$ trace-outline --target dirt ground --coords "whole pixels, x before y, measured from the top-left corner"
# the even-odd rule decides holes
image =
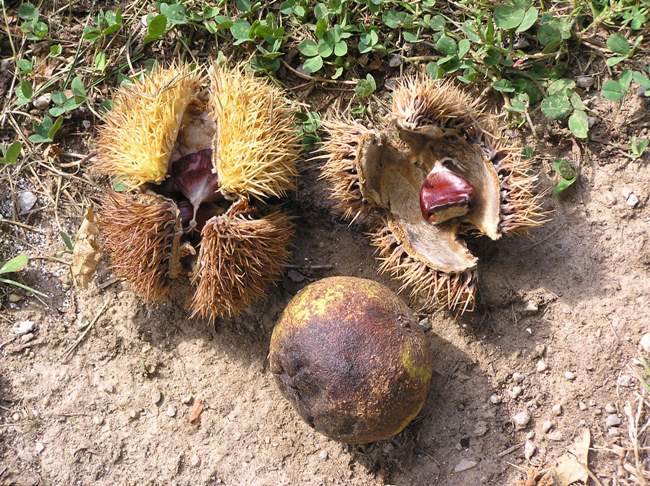
[[[633,135],[650,137],[648,99],[629,95],[621,109],[595,95],[589,106],[598,117],[590,143],[573,144],[567,131],[537,121],[538,138],[523,141],[534,146],[543,188],[552,187],[550,161],[562,155],[581,165],[579,183],[561,200],[549,193],[544,206],[554,211],[550,222],[526,237],[471,242],[480,259],[480,304],[477,311],[458,320],[446,315],[421,316],[435,354],[433,387],[423,412],[403,433],[389,441],[366,446],[344,446],[311,431],[281,396],[266,365],[267,347],[274,322],[289,299],[307,283],[328,275],[352,275],[376,279],[396,289],[394,282],[377,275],[373,252],[361,228],[350,227],[332,215],[316,164],[304,163],[297,193],[293,195],[288,207],[298,218],[292,266],[278,286],[239,318],[213,325],[188,319],[180,297],[169,305],[147,308],[129,290],[128,285],[114,281],[105,261],[88,291],[71,289],[67,266],[48,259],[34,260],[23,281],[51,295],[46,304],[29,297],[14,303],[4,294],[0,337],[0,483],[24,485],[121,484],[192,484],[269,485],[284,484],[507,485],[525,477],[527,467],[548,465],[565,452],[581,429],[588,428],[593,438],[589,467],[603,484],[629,484],[616,455],[606,450],[617,443],[626,447],[628,431],[622,409],[638,388],[633,359],[638,356],[640,335],[650,330],[650,171],[647,158],[634,161],[620,147]],[[54,214],[50,210],[36,211],[26,221],[43,233],[6,226],[0,247],[2,258],[25,250],[33,256],[57,254],[62,247],[56,222],[73,235],[82,215],[70,205]],[[28,320],[35,324],[33,340],[14,339],[13,325]],[[44,187],[30,187],[27,179],[17,181],[16,190],[32,190],[38,194],[37,208],[46,205]],[[82,335],[82,327],[97,316],[98,320],[66,362],[64,353]],[[200,424],[191,424],[188,417],[195,401],[205,402]],[[512,417],[527,409],[532,420],[520,430],[515,430]],[[1,188],[0,211],[11,217],[9,190]],[[537,448],[529,461],[523,456],[526,437]],[[606,418],[617,413],[623,424],[607,428]],[[639,199],[635,207],[628,205],[630,192]],[[546,433],[541,429],[548,419],[554,426]]]

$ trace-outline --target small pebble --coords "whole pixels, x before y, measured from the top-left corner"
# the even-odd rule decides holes
[[[578,404],[579,410],[583,411],[587,409],[587,405],[583,402],[581,401],[580,400]]]
[[[530,414],[524,410],[514,415],[512,419],[516,430],[520,430],[526,427],[529,423],[531,419]]]
[[[514,386],[510,392],[512,398],[516,398],[520,396],[523,390],[522,387],[518,386]]]
[[[524,456],[526,460],[530,460],[535,453],[537,449],[535,445],[531,440],[527,440],[525,443],[524,448]]]
[[[89,120],[83,120],[82,123],[83,127],[87,129],[89,129],[92,125],[91,121]]]
[[[27,320],[16,323],[13,328],[14,333],[20,336],[33,332],[35,328],[35,323],[29,320]]]
[[[103,417],[98,415],[93,417],[93,422],[94,424],[99,426],[103,425],[104,421],[104,419]]]
[[[161,401],[162,397],[162,396],[161,392],[157,389],[155,389],[152,391],[151,398],[153,404],[157,404]]]
[[[584,89],[588,89],[594,85],[594,78],[591,76],[581,75],[576,77],[575,81],[577,86]]]
[[[521,373],[517,372],[514,372],[512,376],[514,382],[516,383],[520,383],[524,381],[525,377],[525,375]]]
[[[646,353],[650,353],[650,333],[645,333],[642,337],[640,341],[640,345],[642,348]]]
[[[190,459],[190,463],[192,467],[196,467],[200,465],[200,458],[196,455],[192,455]]]
[[[29,342],[34,338],[34,334],[32,333],[25,333],[27,334],[23,334],[20,338],[21,343],[25,343]]]
[[[35,449],[38,454],[39,454],[43,451],[45,447],[43,443],[41,442],[36,442]]]
[[[536,365],[536,370],[541,373],[547,369],[546,363],[544,359],[539,359]]]
[[[19,192],[16,199],[20,215],[24,214],[30,211],[34,206],[37,200],[36,195],[30,191],[23,191]]]
[[[611,427],[615,427],[620,425],[621,424],[621,420],[618,416],[614,414],[611,414],[607,416],[606,421],[606,425],[608,428]]]
[[[51,93],[46,93],[36,98],[32,101],[33,107],[39,110],[43,110],[45,109],[49,106],[51,99]]]
[[[630,387],[632,384],[632,377],[629,375],[625,374],[621,374],[617,379],[617,384],[620,386],[626,387]]]
[[[328,452],[324,450],[321,450],[319,454],[319,459],[322,461],[324,461],[328,459]]]
[[[193,396],[190,394],[186,395],[181,398],[181,403],[185,404],[186,405],[190,404],[192,402]]]
[[[599,119],[596,117],[591,116],[589,117],[588,118],[588,127],[591,128],[592,128],[599,123]]]
[[[554,425],[550,420],[547,420],[543,422],[542,426],[542,430],[544,433],[548,433]]]
[[[604,408],[605,408],[605,412],[609,414],[613,414],[617,412],[617,410],[614,404],[612,403],[607,403]]]
[[[619,428],[617,427],[612,427],[607,430],[608,436],[615,437],[616,437],[620,436],[621,432]]]
[[[474,431],[474,437],[478,437],[482,436],[486,434],[488,430],[488,426],[486,421],[480,421],[475,424]]]
[[[535,432],[533,431],[529,431],[526,436],[528,440],[530,440],[534,439],[535,435]]]
[[[428,317],[426,317],[422,319],[419,321],[420,328],[421,326],[425,331],[431,329],[431,325],[430,321]]]
[[[558,416],[562,414],[562,406],[559,404],[555,404],[552,408],[552,413],[556,416]]]
[[[455,466],[454,471],[456,473],[462,472],[473,468],[478,464],[476,461],[465,459],[461,459],[461,461]]]
[[[138,410],[131,410],[129,413],[129,417],[131,420],[135,420],[139,418],[139,414],[140,415]]]
[[[15,412],[12,416],[13,421],[15,422],[19,421],[21,417],[20,418],[20,414],[16,413]]]
[[[638,205],[639,201],[638,197],[633,193],[632,193],[626,198],[626,203],[630,208],[634,208]]]
[[[573,372],[569,371],[565,371],[564,374],[564,376],[567,380],[572,381],[575,379],[575,375]]]
[[[389,55],[388,63],[389,67],[393,68],[398,67],[402,64],[402,58],[400,55],[394,54],[390,56]]]
[[[498,395],[494,394],[492,394],[489,399],[492,404],[497,404],[501,403],[502,400],[501,399]]]
[[[525,313],[529,314],[533,314],[537,313],[539,309],[538,305],[534,301],[530,300],[528,301],[527,301],[525,306],[523,310],[524,310]]]
[[[560,441],[563,439],[563,435],[561,431],[557,430],[556,431],[550,432],[547,436],[549,440],[554,441]]]
[[[166,415],[170,417],[175,417],[175,416],[177,412],[176,408],[172,405],[169,405],[166,411]]]

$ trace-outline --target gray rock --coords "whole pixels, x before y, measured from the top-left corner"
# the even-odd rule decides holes
[[[403,63],[402,58],[400,55],[394,54],[390,56],[389,55],[388,63],[389,67],[393,68],[398,67]]]
[[[290,269],[287,274],[290,280],[296,283],[299,283],[304,281],[305,280],[305,276],[299,272],[293,269]]]
[[[42,95],[41,95],[33,100],[32,104],[36,109],[41,110],[45,110],[49,106],[51,99],[51,93],[46,93]]]
[[[608,436],[615,437],[617,437],[621,435],[621,432],[619,428],[617,427],[610,427],[607,432]]]
[[[26,213],[30,211],[34,206],[37,201],[37,197],[33,192],[29,191],[23,191],[19,192],[16,199],[18,208],[21,215]]]
[[[319,454],[319,459],[322,461],[324,461],[328,459],[328,452],[324,450],[321,450]]]
[[[502,399],[498,395],[494,394],[492,394],[489,399],[492,404],[497,404],[501,403]]]
[[[462,472],[473,468],[478,464],[477,462],[472,460],[466,459],[461,459],[459,463],[455,466],[454,471],[456,473]]]
[[[549,440],[554,441],[559,441],[563,440],[563,435],[561,431],[557,430],[556,431],[550,432],[547,436]]]
[[[36,326],[33,321],[28,320],[24,320],[26,321],[21,321],[16,323],[13,328],[14,333],[20,336],[30,333],[34,331]]]
[[[547,420],[543,422],[542,426],[542,430],[544,433],[548,433],[554,425],[552,421],[548,420]]]
[[[625,374],[621,374],[617,379],[617,384],[620,386],[624,387],[628,387],[632,386],[632,377],[629,375]]]
[[[512,417],[512,420],[516,430],[520,430],[525,428],[529,423],[531,419],[530,415],[528,411],[524,410],[524,411],[519,412]]]
[[[525,377],[525,375],[521,373],[517,372],[514,372],[512,376],[514,382],[516,383],[520,383],[524,381]]]
[[[618,416],[614,414],[611,414],[607,416],[606,421],[606,425],[608,428],[613,427],[619,426],[621,424],[621,420]]]
[[[594,84],[594,79],[592,76],[580,75],[581,76],[577,76],[575,80],[578,87],[585,89],[591,88]]]

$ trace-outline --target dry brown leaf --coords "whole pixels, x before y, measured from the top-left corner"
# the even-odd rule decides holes
[[[190,423],[195,424],[199,422],[200,421],[200,417],[203,411],[203,400],[199,399],[197,399],[194,404],[191,411],[190,418]]]
[[[93,207],[87,208],[87,210],[83,221],[75,237],[72,260],[71,271],[75,286],[79,288],[86,288],[92,277],[101,258],[101,253],[99,248],[98,239],[99,231],[95,221]]]
[[[560,486],[568,486],[574,483],[580,482],[586,485],[589,477],[588,470],[588,455],[590,443],[590,431],[585,428],[580,431],[574,443],[566,454],[559,459],[555,467],[555,474],[558,480]]]

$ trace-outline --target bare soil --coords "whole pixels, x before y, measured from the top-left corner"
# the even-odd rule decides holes
[[[292,267],[270,294],[239,317],[212,325],[187,318],[182,295],[167,305],[147,308],[122,282],[114,282],[105,262],[87,291],[71,289],[67,266],[53,260],[35,260],[22,280],[51,296],[44,304],[31,297],[12,303],[5,292],[0,327],[0,343],[14,338],[13,324],[31,319],[38,327],[32,341],[13,340],[0,349],[0,483],[21,485],[122,484],[197,484],[506,485],[523,478],[528,467],[549,465],[569,448],[579,428],[589,428],[594,449],[626,444],[625,416],[618,437],[607,433],[605,405],[612,402],[619,412],[638,386],[631,360],[638,355],[639,337],[650,330],[650,208],[650,171],[647,158],[633,161],[623,149],[631,135],[649,137],[650,116],[647,99],[630,94],[620,110],[595,95],[589,106],[599,118],[589,143],[572,142],[568,131],[536,121],[539,138],[524,140],[535,148],[543,189],[552,187],[550,162],[564,156],[580,166],[580,179],[563,199],[549,194],[544,204],[554,212],[548,224],[526,237],[471,242],[480,259],[480,305],[475,312],[460,319],[447,315],[421,316],[435,354],[433,386],[423,413],[402,433],[390,441],[360,447],[338,444],[309,429],[280,394],[266,365],[267,348],[273,325],[288,300],[305,284],[328,275],[352,275],[376,279],[396,289],[394,282],[377,275],[373,252],[361,228],[350,227],[333,216],[314,162],[304,162],[298,190],[288,207],[298,218]],[[62,248],[56,223],[73,235],[82,211],[68,204],[54,214],[47,199],[56,189],[56,176],[37,188],[27,179],[19,181],[14,191],[0,191],[1,214],[11,216],[11,194],[24,188],[37,192],[41,208],[26,220],[44,234],[11,226],[3,227],[0,258],[27,251],[32,255],[52,255]],[[616,455],[600,450],[590,451],[590,469],[606,484],[627,484]],[[62,355],[82,334],[81,327],[96,317],[104,305],[108,306],[67,362]],[[521,430],[514,430],[512,416],[527,409],[533,419]],[[524,457],[523,443],[531,430],[537,450],[529,462]],[[205,402],[199,424],[190,424],[189,413],[197,400]],[[464,472],[454,472],[464,458],[477,464]],[[542,432],[543,421],[553,420],[552,435]],[[640,199],[635,208],[626,203],[630,192]],[[536,371],[539,359],[544,358],[546,370]],[[513,382],[514,372],[524,375],[522,383]],[[559,416],[551,411],[556,403],[563,407]],[[521,386],[521,394],[514,398],[513,387]]]

